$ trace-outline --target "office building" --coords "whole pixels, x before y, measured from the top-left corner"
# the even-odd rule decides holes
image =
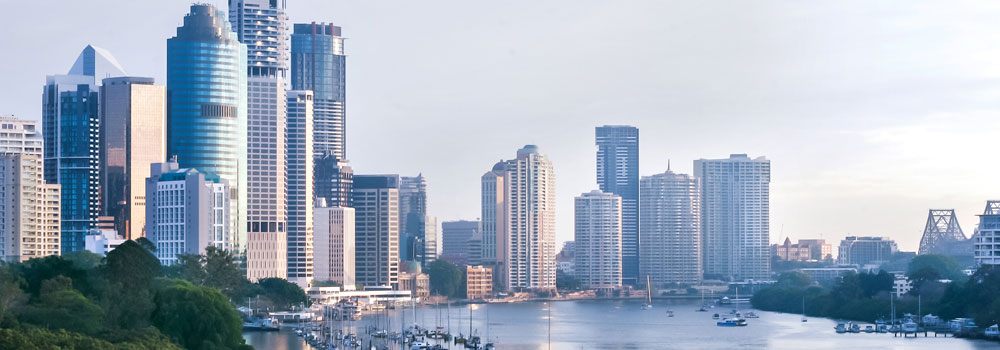
[[[346,92],[344,39],[340,27],[323,23],[294,24],[291,39],[291,78],[292,90],[312,90],[314,94],[314,144],[317,159],[328,154],[339,161],[346,161],[346,127],[345,110]],[[330,206],[339,206],[335,203],[330,202]]]
[[[248,278],[253,281],[266,277],[288,278],[289,268],[298,273],[294,280],[301,285],[308,285],[304,257],[288,258],[288,249],[304,249],[304,247],[289,248],[290,243],[287,234],[287,187],[286,150],[288,69],[289,59],[289,36],[285,11],[285,1],[267,0],[231,0],[229,4],[229,20],[240,41],[247,46],[247,155],[248,231],[247,268]],[[288,267],[289,260],[296,260],[295,267]]]
[[[399,194],[400,180],[398,175],[354,175],[353,180],[353,188],[352,193],[356,217],[355,259],[356,277],[357,283],[367,286],[380,286],[397,287],[400,258],[399,253]]]
[[[353,184],[353,169],[344,161],[338,160],[333,154],[325,154],[315,160],[315,177],[314,186],[316,198],[324,198],[329,206],[353,207],[353,203],[351,195]]]
[[[871,237],[849,236],[840,242],[838,260],[839,264],[849,264],[856,265],[863,268],[866,265],[879,265],[889,261],[898,250],[896,242],[884,237]]]
[[[330,281],[338,283],[346,287],[355,285],[355,240],[356,234],[355,209],[347,207],[328,207],[321,198],[320,205],[314,208],[314,239],[313,243],[314,253],[314,281]]]
[[[574,243],[580,254],[575,254],[575,273],[581,284],[585,288],[603,291],[609,291],[621,288],[622,284],[622,200],[620,196],[597,190],[575,197]]]
[[[400,258],[404,261],[418,261],[422,266],[426,266],[428,253],[427,240],[427,188],[426,181],[421,173],[417,176],[411,177],[404,176],[400,178],[400,202],[399,206],[400,219]]]
[[[553,165],[534,145],[527,145],[517,151],[517,158],[507,161],[506,181],[508,222],[506,235],[505,288],[510,291],[527,290],[551,290],[555,288],[556,265],[555,230],[555,177]]]
[[[485,266],[466,266],[466,299],[473,300],[482,300],[492,297],[493,292],[492,288],[493,284],[492,268]]]
[[[96,77],[125,76],[125,72],[111,54],[103,49],[88,45],[77,58],[67,75],[48,75],[43,91],[43,104],[42,113],[44,144],[44,170],[46,183],[61,185],[61,248],[64,253],[84,250],[84,238],[89,229],[93,227],[101,211],[99,158],[100,150],[100,121],[99,90]]]
[[[441,258],[459,266],[477,262],[471,261],[478,256],[481,261],[482,257],[481,252],[470,252],[469,249],[475,247],[475,243],[470,245],[470,241],[478,237],[480,250],[482,245],[482,236],[480,222],[468,220],[459,220],[455,221],[446,221],[442,222],[442,245]]]
[[[121,236],[120,236],[115,228],[95,228],[90,230],[85,238],[85,250],[101,256],[106,256],[107,253],[113,250],[126,241],[128,240]]]
[[[169,266],[178,262],[178,256],[184,254],[204,254],[207,247],[213,246],[224,250],[231,241],[232,235],[230,194],[231,189],[225,180],[219,176],[194,169],[180,167],[175,160],[150,165],[150,176],[146,181],[146,227],[147,237],[156,247],[155,254],[162,265]]]
[[[176,157],[180,168],[195,169],[199,172],[219,176],[230,188],[228,203],[232,206],[228,212],[231,217],[225,221],[231,224],[229,241],[223,243],[221,248],[244,254],[247,248],[247,75],[247,47],[240,42],[227,21],[225,12],[206,4],[196,4],[191,6],[175,36],[167,40],[167,157]],[[212,77],[213,84],[202,83],[207,77]]]
[[[101,121],[100,136],[100,183],[102,199],[102,215],[113,216],[117,233],[127,239],[144,238],[145,216],[145,180],[149,176],[150,164],[165,162],[166,149],[166,91],[164,85],[155,85],[153,78],[133,77],[104,78],[100,90]]]
[[[644,283],[639,275],[639,251],[640,247],[639,230],[639,223],[640,213],[638,208],[640,195],[639,186],[639,132],[637,127],[622,125],[606,125],[595,128],[597,150],[596,157],[596,171],[598,187],[601,191],[616,194],[622,198],[623,264],[623,275],[625,284],[633,286]]]
[[[314,274],[314,218],[313,209],[315,203],[313,185],[313,118],[313,95],[311,91],[294,90],[288,92],[288,111],[286,144],[287,158],[287,191],[288,205],[287,250],[288,279],[304,287],[308,285]]]
[[[60,254],[59,209],[59,185],[46,184],[44,180],[43,161],[43,139],[37,122],[4,116],[0,118],[0,260],[8,262],[22,262],[28,259]],[[50,198],[49,191],[56,194],[57,198]],[[55,207],[52,207],[50,201],[54,201]]]
[[[703,264],[706,276],[739,281],[751,279],[770,279],[769,203],[770,161],[763,157],[752,159],[744,154],[733,154],[727,159],[702,159],[694,161],[694,175],[700,181],[701,191]]]
[[[691,285],[701,283],[703,276],[701,224],[701,201],[700,186],[697,179],[687,174],[679,174],[668,170],[664,173],[641,177],[640,183],[640,199],[639,203],[640,217],[639,231],[640,235],[640,275],[644,278],[639,283],[644,284],[647,275],[656,288],[673,283]]]

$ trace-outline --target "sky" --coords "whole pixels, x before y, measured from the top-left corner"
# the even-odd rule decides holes
[[[440,221],[479,218],[479,177],[498,160],[513,158],[518,147],[535,143],[554,163],[557,180],[557,241],[573,239],[573,197],[596,188],[594,126],[627,123],[640,128],[640,173],[645,176],[666,171],[668,160],[675,172],[691,173],[695,158],[725,158],[733,152],[771,159],[771,242],[820,237],[835,242],[847,235],[891,236],[903,250],[917,250],[929,208],[955,208],[967,236],[971,235],[987,200],[1000,198],[1000,162],[995,161],[1000,122],[1000,3],[987,1],[671,1],[515,0],[496,2],[452,0],[424,1],[286,0],[292,22],[331,22],[342,27],[347,41],[348,157],[356,173],[424,174],[429,186],[428,212]],[[1,36],[0,114],[39,120],[45,75],[65,74],[87,43],[110,50],[130,75],[150,76],[165,82],[166,39],[172,36],[191,3],[172,0],[150,1],[118,0],[17,2]],[[226,9],[225,0],[207,1]]]

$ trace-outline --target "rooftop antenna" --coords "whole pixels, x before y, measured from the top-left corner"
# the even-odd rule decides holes
[[[668,167],[667,171],[670,172],[671,170],[671,163],[669,158],[668,161]]]

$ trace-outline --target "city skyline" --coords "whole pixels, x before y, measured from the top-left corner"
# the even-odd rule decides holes
[[[819,55],[809,44],[796,54],[780,56],[791,62],[788,69],[763,63],[770,54],[744,47],[748,62],[723,61],[694,67],[697,73],[720,72],[743,88],[761,85],[763,91],[726,96],[727,89],[711,90],[712,85],[644,80],[613,60],[621,54],[598,56],[591,62],[615,63],[597,72],[599,77],[616,72],[652,90],[630,100],[615,94],[611,106],[596,103],[564,109],[594,96],[577,90],[540,102],[531,96],[590,80],[562,76],[579,73],[565,67],[539,77],[543,80],[560,81],[560,85],[525,86],[526,76],[502,79],[468,65],[456,67],[461,74],[476,73],[476,80],[497,79],[501,88],[519,82],[525,90],[489,100],[479,95],[467,95],[449,107],[452,85],[468,91],[456,75],[442,70],[459,61],[477,61],[466,56],[491,54],[534,73],[546,64],[544,42],[567,39],[568,34],[530,17],[504,22],[488,16],[482,25],[455,19],[440,25],[424,23],[433,34],[458,25],[471,29],[469,34],[444,35],[439,46],[503,28],[544,33],[520,44],[502,40],[499,51],[474,44],[464,54],[453,49],[443,52],[465,55],[434,64],[421,59],[399,68],[375,54],[380,50],[413,50],[430,39],[404,45],[394,40],[414,40],[413,36],[394,38],[396,27],[412,26],[416,19],[404,19],[403,12],[432,14],[436,7],[341,4],[336,6],[291,0],[288,13],[293,22],[330,21],[350,33],[351,77],[351,165],[362,173],[424,173],[429,180],[431,214],[442,220],[478,218],[478,175],[496,159],[506,156],[511,148],[530,143],[544,148],[560,174],[580,174],[559,179],[557,241],[572,238],[572,196],[592,189],[592,127],[605,124],[629,124],[642,128],[643,138],[641,176],[662,170],[668,158],[679,173],[690,173],[692,159],[719,158],[731,153],[762,154],[775,161],[772,200],[771,242],[821,236],[833,242],[847,235],[886,236],[899,241],[901,250],[916,251],[927,208],[957,208],[959,221],[970,233],[984,200],[998,197],[985,176],[992,171],[957,171],[945,182],[932,170],[947,167],[969,167],[984,148],[976,139],[1000,128],[986,117],[992,104],[978,110],[948,111],[939,106],[953,100],[978,103],[992,95],[987,86],[971,86],[970,71],[994,72],[983,68],[978,59],[962,59],[943,52],[953,44],[961,56],[997,55],[968,42],[949,44],[929,39],[935,51],[921,63],[906,59],[912,47],[872,48],[877,40],[896,37],[910,30],[928,31],[927,25],[906,29],[905,19],[965,15],[961,10],[927,7],[892,15],[897,21],[877,25],[874,5],[855,15],[834,11],[833,18],[850,18],[882,35],[870,40],[853,31],[819,39],[828,46],[842,35],[855,40],[845,63]],[[85,28],[71,38],[63,36],[58,27],[41,29],[32,39],[53,44],[38,48],[6,38],[1,42],[16,51],[37,50],[30,63],[12,56],[11,86],[38,86],[44,75],[64,72],[69,59],[89,42],[107,48],[133,75],[154,77],[158,83],[166,81],[164,41],[179,24],[188,3],[145,4],[143,10],[124,4],[114,10],[147,13],[128,33]],[[642,26],[654,24],[634,7],[629,13],[586,2],[569,11],[553,5],[538,5],[557,14],[554,24],[586,24],[604,9],[606,19],[621,26],[605,35],[638,34],[640,39],[625,38],[605,47],[623,52],[651,42]],[[37,89],[2,93],[3,114],[40,121]],[[485,137],[492,110],[516,116],[514,122],[538,119],[538,126],[518,137],[503,127]],[[39,13],[84,18],[98,9],[67,3],[56,9],[39,4],[25,4],[28,19]],[[427,143],[410,147],[372,145],[358,140],[395,139],[414,130],[428,134]],[[878,50],[889,50],[901,62],[902,72],[859,61]],[[762,30],[772,34],[817,14],[808,11],[779,17]],[[455,144],[464,144],[446,164],[432,163],[417,155]],[[832,96],[836,103],[856,106],[832,111],[801,110],[817,96]],[[704,114],[697,114],[666,91],[696,90],[694,101],[706,107]],[[828,79],[827,89],[777,94],[768,88],[807,86],[812,79]],[[942,82],[940,89],[962,88],[960,92],[911,103],[912,97],[942,92],[932,87],[918,89],[919,83]],[[416,101],[400,94],[404,90],[415,91],[409,80],[426,86],[425,101],[449,100],[440,104]],[[714,52],[710,48],[669,36],[678,51]],[[834,65],[833,72],[859,72],[840,77],[801,70],[822,64]],[[482,143],[467,148],[468,140],[447,138],[462,131],[480,136]],[[654,50],[623,57],[641,63],[664,52]],[[946,26],[947,33],[932,38],[964,37],[967,29]],[[699,32],[711,32],[715,17],[706,24],[683,22]],[[829,219],[829,212],[856,217],[849,225]],[[706,8],[682,7],[679,14],[706,16]],[[708,135],[732,140],[686,146]],[[496,17],[525,5],[516,3],[498,7]],[[662,14],[666,5],[645,4],[651,16]],[[824,30],[806,31],[784,39],[797,41]],[[412,66],[429,70],[412,76],[400,74]],[[424,74],[445,74],[445,80],[423,80]],[[742,34],[736,38],[766,40],[765,35]],[[14,28],[27,28],[27,21],[14,17]],[[625,15],[638,16],[633,26],[621,21]],[[745,109],[741,111],[715,108],[728,103]],[[929,67],[945,67],[943,72],[920,74]],[[385,21],[396,21],[389,29],[373,30]],[[445,117],[427,120],[423,117],[451,110]],[[366,24],[373,16],[373,7],[379,11],[379,22]],[[437,17],[415,16],[423,23],[445,18]],[[766,133],[741,135],[741,127]],[[713,125],[733,118],[732,128]],[[673,102],[662,104],[648,102],[661,97]],[[985,23],[973,19],[971,27],[981,29]],[[804,127],[803,135],[783,134]],[[798,4],[790,7],[808,10],[812,5]],[[67,20],[64,25],[76,27],[81,23]],[[764,73],[745,73],[763,67]],[[953,68],[966,62],[971,68]],[[815,26],[833,25],[820,20]],[[924,142],[936,136],[940,142]]]

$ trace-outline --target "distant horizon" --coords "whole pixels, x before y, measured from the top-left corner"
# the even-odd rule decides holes
[[[690,174],[693,160],[724,158],[733,153],[767,157],[772,163],[770,244],[820,237],[835,246],[845,236],[880,236],[896,240],[901,251],[916,251],[929,209],[956,209],[965,237],[971,237],[987,200],[1000,197],[999,166],[990,161],[993,137],[1000,133],[1000,71],[993,62],[1000,60],[999,4],[986,2],[960,7],[951,4],[813,3],[762,2],[747,4],[714,1],[694,3],[641,1],[627,7],[595,1],[516,2],[485,4],[448,1],[433,4],[305,1],[287,0],[290,23],[328,22],[341,27],[346,38],[348,159],[357,174],[425,175],[428,183],[428,213],[440,222],[479,218],[479,177],[499,159],[511,159],[522,145],[534,144],[553,161],[557,182],[557,246],[573,238],[573,198],[596,188],[594,128],[601,125],[633,125],[640,129],[640,177],[664,172],[669,161],[674,172]],[[8,50],[0,114],[40,121],[42,87],[47,75],[65,74],[86,44],[108,49],[131,77],[151,77],[165,85],[166,39],[172,36],[191,3],[109,1],[105,3],[22,3],[8,25],[11,33],[32,33],[0,37],[0,44]],[[226,1],[207,1],[226,10]]]

